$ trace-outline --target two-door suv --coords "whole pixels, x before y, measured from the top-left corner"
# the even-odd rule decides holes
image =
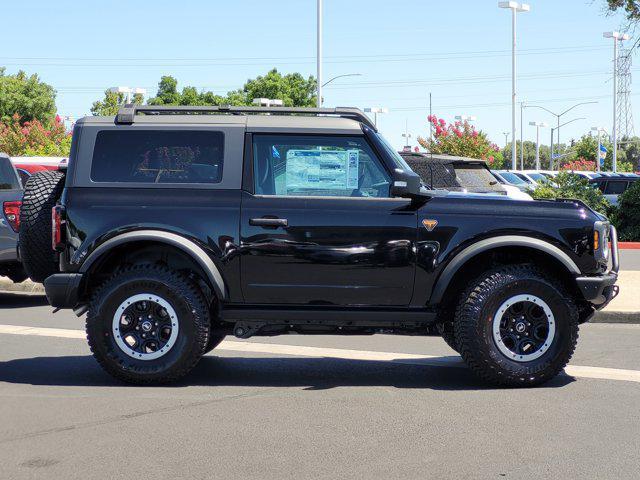
[[[618,261],[615,228],[579,201],[519,201],[499,196],[477,196],[428,189],[360,110],[350,108],[318,109],[241,107],[161,107],[128,105],[114,117],[87,117],[76,122],[67,171],[37,173],[26,184],[19,251],[31,278],[44,282],[50,305],[85,314],[88,342],[96,359],[111,375],[132,383],[152,383],[178,380],[229,333],[239,337],[287,334],[393,334],[424,335],[438,331],[480,377],[496,384],[528,386],[543,383],[560,372],[574,353],[579,325],[615,296]]]

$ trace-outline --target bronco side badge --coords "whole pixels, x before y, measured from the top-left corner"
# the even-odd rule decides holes
[[[434,230],[438,223],[438,221],[434,219],[423,219],[422,222],[423,226],[430,232]]]

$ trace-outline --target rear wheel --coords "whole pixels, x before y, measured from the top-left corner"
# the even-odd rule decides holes
[[[58,267],[51,243],[52,226],[51,211],[62,194],[65,175],[59,171],[43,171],[35,174],[29,178],[24,187],[24,193],[20,213],[19,249],[21,262],[27,275],[35,282],[43,282],[48,276],[58,273]]]
[[[472,370],[483,379],[492,383],[514,386],[531,386],[543,383],[557,375],[569,361],[574,351],[578,336],[578,317],[575,303],[558,282],[548,278],[532,266],[522,265],[504,267],[488,272],[474,281],[462,296],[457,308],[454,324],[455,336],[462,357]]]
[[[127,382],[140,384],[163,383],[177,380],[188,373],[196,364],[207,348],[210,330],[209,311],[204,297],[197,285],[182,275],[163,266],[149,265],[137,265],[118,272],[97,290],[90,303],[86,324],[88,341],[95,358],[106,371],[115,377]]]

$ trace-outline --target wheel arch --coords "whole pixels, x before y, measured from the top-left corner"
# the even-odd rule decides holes
[[[138,230],[120,234],[107,240],[92,251],[82,264],[78,272],[89,276],[100,266],[104,263],[105,259],[125,248],[129,251],[138,248],[160,244],[180,253],[193,262],[204,275],[203,276],[219,300],[223,301],[228,297],[224,281],[220,271],[211,258],[202,247],[185,237],[171,232],[152,230]]]
[[[462,277],[467,278],[476,271],[477,267],[498,256],[526,259],[530,262],[545,259],[544,269],[559,272],[565,281],[581,273],[579,268],[569,256],[559,248],[545,240],[519,235],[505,235],[481,240],[468,246],[453,257],[442,271],[437,280],[428,303],[434,305],[443,303],[449,296],[452,290],[456,290],[460,283]],[[505,263],[516,263],[511,260]]]

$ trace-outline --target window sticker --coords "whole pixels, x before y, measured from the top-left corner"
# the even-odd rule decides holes
[[[317,150],[288,150],[286,157],[286,191],[306,189],[325,190],[331,189],[340,190],[352,190],[358,188],[359,163],[359,150]]]

